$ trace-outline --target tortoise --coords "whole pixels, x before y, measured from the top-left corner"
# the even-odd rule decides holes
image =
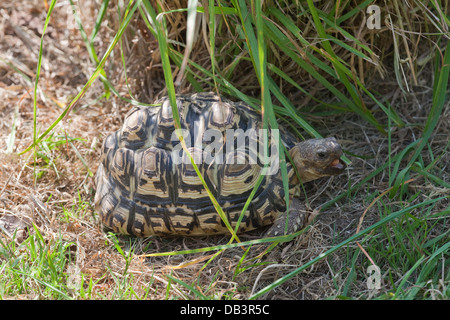
[[[334,137],[301,141],[287,129],[279,127],[282,146],[277,147],[279,139],[270,139],[271,155],[287,149],[293,164],[288,160],[286,165],[289,184],[289,210],[286,204],[281,169],[273,165],[271,174],[267,174],[268,161],[261,156],[257,144],[253,143],[254,134],[263,128],[261,114],[244,102],[234,102],[214,93],[198,93],[191,95],[176,95],[176,101],[182,130],[176,130],[171,106],[168,97],[156,101],[154,106],[135,106],[126,114],[122,128],[107,136],[102,145],[101,161],[96,174],[96,186],[95,205],[104,226],[116,232],[141,237],[154,235],[165,236],[173,235],[180,236],[223,234],[230,232],[217,212],[207,192],[191,162],[186,149],[190,152],[208,188],[221,207],[232,227],[241,219],[237,234],[272,224],[265,236],[275,236],[284,232],[287,218],[288,233],[294,232],[305,226],[311,218],[298,198],[301,184],[318,178],[340,174],[347,167],[341,159],[342,149]],[[263,174],[252,200],[241,218],[241,213],[261,174]],[[186,144],[184,150],[178,135],[182,135]]]

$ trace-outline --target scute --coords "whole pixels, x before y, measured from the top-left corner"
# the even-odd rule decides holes
[[[211,103],[210,112],[210,120],[209,118],[210,127],[223,128],[227,128],[231,126],[233,122],[233,118],[234,112],[233,107],[229,103],[225,102],[218,102],[220,101]]]
[[[163,199],[168,197],[167,183],[164,178],[165,167],[161,168],[161,164],[164,164],[164,159],[165,151],[154,147],[150,147],[142,152],[141,165],[139,169],[136,173],[138,183],[136,193],[141,196],[150,198],[153,197],[157,197]]]

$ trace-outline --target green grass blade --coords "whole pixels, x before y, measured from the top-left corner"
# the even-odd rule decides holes
[[[166,275],[167,278],[174,282],[183,286],[190,291],[195,294],[196,297],[202,300],[208,300],[208,297],[207,297],[202,293],[194,287],[176,278],[171,275]]]
[[[414,150],[414,152],[405,168],[401,170],[396,178],[391,193],[391,197],[395,194],[405,179],[405,177],[410,170],[411,167],[419,156],[431,137],[444,109],[446,104],[447,92],[449,84],[450,60],[450,42],[448,42],[446,47],[444,59],[441,64],[441,69],[437,71],[435,78],[436,83],[434,85],[432,104],[431,109],[427,118],[422,136],[418,141],[418,145]]]
[[[270,123],[270,130],[278,130],[278,126],[273,109],[270,95],[272,82],[269,82],[269,77],[266,68],[267,64],[266,57],[266,47],[262,8],[260,4],[256,4],[255,8],[256,16],[254,22],[248,11],[245,1],[240,0],[239,3],[235,2],[234,4],[239,14],[243,27],[243,33],[245,41],[249,50],[250,56],[258,78],[261,89],[261,111],[264,129],[269,128]],[[278,151],[279,159],[277,159],[283,179],[283,185],[285,196],[285,202],[288,209],[289,203],[289,188],[287,178],[287,170],[285,156],[283,151],[281,137],[278,136],[278,141],[274,142],[279,150]],[[268,155],[268,151],[270,144],[266,143],[264,146],[265,150],[263,154]],[[266,162],[261,174],[264,174],[267,164]],[[252,22],[256,27],[256,34],[254,33]],[[255,185],[253,192],[260,186]],[[242,217],[245,211],[241,212]],[[265,141],[269,141],[267,136]],[[268,131],[264,131],[266,135]]]
[[[444,196],[440,198],[434,199],[422,202],[415,205],[410,206],[400,210],[389,215],[365,229],[343,241],[337,245],[328,250],[324,253],[318,256],[307,263],[298,268],[287,275],[277,280],[271,284],[262,289],[248,299],[255,299],[263,295],[278,286],[282,284],[304,270],[308,268],[317,262],[325,258],[334,252],[338,250],[344,246],[358,239],[383,225],[408,213],[413,210],[418,208],[427,206],[437,202],[445,198]]]
[[[349,106],[353,111],[374,125],[379,131],[384,132],[383,128],[376,120],[370,111],[365,106],[357,91],[357,88],[350,83],[349,78],[354,80],[355,76],[340,62],[333,49],[329,41],[318,12],[315,7],[312,0],[307,0],[310,11],[313,18],[315,27],[322,41],[321,43],[325,51],[319,51],[323,56],[332,63],[341,82],[344,84],[354,103]]]
[[[42,61],[42,57],[44,38],[48,25],[50,21],[51,14],[53,10],[57,0],[52,0],[48,10],[41,37],[40,41],[40,45],[38,57],[38,61],[34,86],[33,95],[33,136],[34,158],[34,163],[38,162],[37,161],[37,153],[35,148],[37,141],[37,93],[39,80],[40,76]],[[36,174],[34,174],[35,180],[36,183]],[[35,164],[34,169],[35,171]]]
[[[422,263],[425,259],[425,256],[422,256],[421,258],[417,260],[417,261],[413,266],[413,267],[408,270],[403,276],[403,278],[398,287],[395,293],[392,298],[392,300],[396,300],[401,293],[402,289],[413,273]]]
[[[109,46],[103,57],[99,63],[93,74],[85,85],[82,89],[63,111],[56,121],[51,124],[48,129],[43,132],[37,139],[36,136],[36,120],[34,120],[34,128],[35,126],[34,134],[33,143],[23,151],[18,154],[20,155],[25,154],[33,148],[35,148],[40,141],[51,132],[56,125],[70,112],[74,105],[78,102],[88,89],[91,85],[101,73],[103,67],[107,59],[125,30],[132,18],[134,12],[137,8],[141,1],[138,0],[128,14],[124,19],[121,24],[117,33],[112,42]],[[43,37],[45,33],[45,29],[44,28],[40,49],[40,56],[42,55],[43,41]],[[40,74],[41,58],[39,58],[38,67],[38,71],[36,74]],[[37,88],[37,84],[39,77],[37,75],[36,82],[35,88]],[[34,98],[36,102],[36,94]]]
[[[143,3],[146,10],[152,19],[159,45],[163,69],[165,79],[170,103],[172,108],[172,112],[174,120],[175,129],[180,133],[181,125],[176,100],[176,95],[169,56],[169,49],[163,26],[158,19],[162,19],[163,15],[157,16],[155,11],[151,4],[146,0],[144,0]],[[230,241],[235,240],[240,243],[240,241],[229,222],[227,217],[207,185],[198,168],[191,154],[187,148],[184,138],[181,134],[178,134],[178,138],[184,151],[189,158],[192,165],[212,202],[212,203],[225,225],[232,235]]]
[[[94,65],[98,65],[99,61],[97,54],[96,54],[94,46],[92,41],[89,40],[85,31],[82,24],[81,19],[76,10],[76,7],[72,0],[69,0],[72,7],[72,12],[74,16],[75,22],[77,23],[80,34],[86,47],[92,62]],[[103,82],[103,80],[101,81],[104,83],[105,95],[108,98],[110,95],[110,90],[107,83]],[[102,69],[100,70],[101,74],[103,78],[106,78],[106,72]]]
[[[92,45],[97,35],[99,30],[100,30],[101,24],[107,11],[108,5],[110,0],[103,0],[96,19],[95,25],[91,34],[89,42]]]
[[[364,2],[360,3],[355,3],[355,7],[350,10],[341,16],[336,20],[336,24],[339,25],[349,19],[361,13],[361,11],[365,11],[366,7],[374,2],[372,1],[374,0],[365,0]]]
[[[287,47],[288,39],[272,25],[268,25],[267,31],[270,36],[272,41],[287,55],[296,63],[301,67],[319,82],[339,99],[345,105],[351,110],[359,115],[364,118],[373,125],[378,128],[381,129],[381,128],[377,121],[374,119],[372,115],[368,117],[366,113],[362,111],[355,103],[352,99],[350,99],[338,89],[334,86],[310,64],[305,61],[293,50]],[[324,70],[330,69],[324,65],[324,63],[317,61],[317,66]],[[271,31],[274,34],[270,34]],[[330,70],[327,71],[331,72]]]
[[[39,279],[35,276],[32,274],[16,270],[13,272],[20,274],[25,277],[30,277],[28,278],[32,279],[40,284],[45,288],[49,288],[53,291],[61,295],[64,299],[68,300],[72,300],[74,299],[61,290],[57,288],[50,283]]]
[[[194,249],[175,251],[160,252],[140,255],[139,257],[154,257],[171,256],[180,255],[201,253],[213,251],[217,251],[239,247],[244,247],[251,246],[259,244],[267,243],[280,242],[287,242],[291,241],[296,237],[300,235],[310,229],[307,226],[306,228],[297,232],[292,234],[274,237],[266,238],[262,238],[254,240],[245,241],[233,243],[228,243],[224,245],[219,245],[213,246]]]

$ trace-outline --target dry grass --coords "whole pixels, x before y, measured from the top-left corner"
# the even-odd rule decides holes
[[[236,269],[258,261],[251,261],[250,256],[256,257],[264,249],[255,247],[241,267],[242,248],[225,250],[202,270],[209,253],[143,258],[141,254],[200,248],[227,242],[228,237],[210,237],[171,239],[133,239],[119,237],[123,255],[114,244],[114,238],[104,233],[92,205],[94,190],[93,179],[89,172],[95,173],[98,165],[100,143],[107,134],[118,129],[129,105],[114,96],[107,100],[96,101],[104,88],[100,81],[95,82],[70,115],[55,128],[53,137],[47,137],[48,150],[40,148],[36,162],[32,151],[20,157],[15,154],[32,144],[33,122],[32,94],[41,33],[46,14],[42,1],[1,1],[0,14],[0,216],[13,215],[27,222],[33,221],[49,246],[59,241],[70,245],[71,259],[66,267],[68,294],[75,298],[81,298],[75,289],[82,282],[86,291],[92,278],[91,294],[83,298],[138,298],[144,296],[153,299],[176,298],[199,298],[191,290],[170,280],[169,275],[191,285],[207,297],[243,299],[315,257],[356,232],[360,217],[373,199],[369,195],[389,189],[388,176],[383,172],[350,198],[335,204],[326,211],[305,235],[275,249],[260,261],[277,263],[272,265],[264,264],[234,275]],[[386,162],[389,152],[395,154],[417,139],[423,128],[411,126],[393,129],[390,148],[386,137],[355,114],[347,113],[325,117],[310,114],[316,109],[305,107],[312,104],[288,83],[281,87],[314,128],[325,136],[336,136],[346,150],[361,157],[351,157],[352,163],[346,175],[316,182],[307,187],[311,208],[316,208],[362,180],[371,171]],[[81,89],[94,70],[75,24],[68,30],[67,23],[72,22],[68,2],[60,1],[61,7],[55,9],[46,36],[38,98],[38,130],[43,131],[58,117],[62,109]],[[346,25],[357,28],[353,34],[378,49],[379,58],[372,57],[378,64],[369,63],[346,53],[341,56],[369,88],[382,94],[397,111],[406,123],[424,123],[430,109],[434,71],[429,63],[421,65],[419,70],[405,63],[404,83],[411,83],[410,93],[403,92],[393,71],[392,34],[388,27],[375,34],[369,34],[359,21],[349,20]],[[137,100],[148,103],[166,93],[157,44],[152,35],[144,32],[141,19],[137,17],[124,36],[123,47],[127,65],[128,88],[117,48],[105,68],[112,83],[125,96],[131,91]],[[349,248],[336,252],[273,290],[265,297],[271,299],[321,299],[341,294],[350,277],[348,252],[357,245],[353,243]],[[408,21],[402,21],[404,29],[397,29],[397,40],[406,57],[421,58],[436,48],[434,43],[419,40],[427,34],[409,33],[405,30],[422,30],[421,26],[407,26]],[[423,163],[429,163],[448,146],[449,126],[449,107],[447,103],[428,150],[423,155]],[[242,62],[233,77],[233,84],[247,94],[258,97],[260,93],[251,63]],[[284,70],[314,96],[329,103],[336,102],[334,97],[303,71],[293,68]],[[116,8],[111,7],[96,44],[99,57],[113,37],[118,24]],[[448,191],[417,175],[407,188],[424,191],[420,198],[448,195]],[[170,40],[183,42],[185,33],[184,15],[169,15]],[[99,4],[84,0],[81,13],[84,27],[90,35]],[[208,47],[200,36],[190,57],[206,69],[210,65]],[[223,70],[233,61],[232,40],[235,35],[229,34],[221,44],[221,51],[228,56],[221,61]],[[364,278],[351,283],[354,298],[370,296]],[[380,220],[377,208],[372,207],[364,218],[363,227]],[[277,65],[289,64],[288,57],[278,55],[274,47],[268,58]],[[34,299],[39,296],[39,290],[31,291],[10,298]],[[178,91],[186,93],[194,90],[185,80]],[[253,239],[263,234],[258,231],[242,237]],[[295,8],[286,6],[286,14],[297,15]],[[444,210],[448,203],[440,202],[434,211]],[[306,22],[302,29],[314,31],[311,22]],[[387,123],[388,118],[377,114],[380,123]],[[441,179],[449,182],[448,167]],[[447,151],[441,163],[450,163]],[[368,264],[366,258],[360,255],[357,261]],[[178,1],[174,1],[170,9],[179,8]],[[431,231],[439,234],[444,226]],[[14,142],[9,143],[15,129]],[[69,144],[69,138],[78,138]]]

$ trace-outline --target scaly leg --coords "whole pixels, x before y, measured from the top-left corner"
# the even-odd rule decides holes
[[[282,215],[276,219],[274,223],[268,230],[265,235],[265,237],[272,237],[284,235],[284,233],[286,222],[286,215],[288,219],[287,235],[293,233],[305,227],[309,223],[310,223],[315,216],[315,214],[311,214],[301,202],[301,201],[295,198],[290,198],[289,205],[289,212]]]

